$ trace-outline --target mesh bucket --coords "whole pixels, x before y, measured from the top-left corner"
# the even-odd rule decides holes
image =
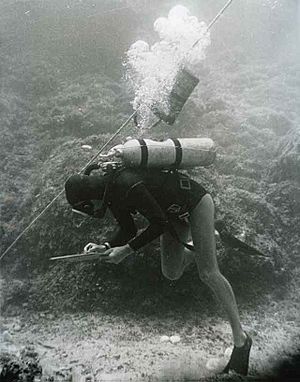
[[[174,123],[178,115],[181,111],[185,103],[199,82],[199,79],[183,68],[177,73],[175,81],[172,89],[170,93],[168,101],[169,105],[169,113],[167,114],[160,110],[158,104],[153,108],[153,112],[162,120],[171,125]]]

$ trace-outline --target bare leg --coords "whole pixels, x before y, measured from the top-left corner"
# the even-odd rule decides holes
[[[167,279],[174,280],[179,279],[182,275],[186,266],[194,260],[193,257],[192,252],[185,249],[185,247],[181,244],[168,232],[165,232],[161,237],[161,262],[162,272]],[[174,226],[178,235],[183,242],[187,242],[189,235],[189,225],[185,224],[175,223]],[[187,257],[186,254],[187,252],[189,252]]]
[[[217,262],[216,255],[215,233],[214,226],[214,206],[213,201],[210,195],[206,194],[192,212],[190,218],[192,236],[195,249],[195,259],[198,269],[199,275],[202,281],[208,285],[223,306],[228,316],[232,330],[234,343],[238,347],[243,346],[247,337],[242,329],[236,301],[231,287],[229,283],[226,279],[220,272]]]

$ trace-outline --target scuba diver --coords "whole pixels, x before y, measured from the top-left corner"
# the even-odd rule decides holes
[[[75,212],[102,219],[108,207],[120,227],[112,237],[108,239],[102,244],[88,243],[83,250],[87,254],[95,251],[104,252],[101,260],[111,263],[117,264],[156,238],[160,237],[161,253],[161,267],[163,275],[170,280],[176,280],[180,278],[187,266],[193,262],[196,263],[200,279],[210,288],[226,311],[232,331],[234,346],[229,362],[222,372],[227,373],[231,370],[243,375],[248,373],[249,358],[252,341],[250,337],[242,328],[234,294],[230,284],[220,272],[217,261],[216,252],[214,216],[214,204],[211,195],[198,183],[186,175],[176,171],[165,171],[154,169],[132,168],[122,168],[113,172],[102,175],[90,175],[91,171],[100,167],[93,164],[83,175],[73,175],[67,180],[65,187],[66,197]],[[144,230],[138,233],[132,214],[139,213],[148,220],[149,224]],[[192,243],[187,243],[191,234]]]

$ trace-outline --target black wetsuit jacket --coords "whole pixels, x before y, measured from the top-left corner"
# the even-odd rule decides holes
[[[202,186],[185,175],[178,172],[171,172],[155,170],[133,169],[126,168],[118,171],[113,175],[108,184],[106,201],[109,208],[119,224],[119,230],[108,241],[112,247],[124,245],[128,243],[132,249],[137,250],[170,229],[170,222],[175,219],[183,219],[188,216],[192,210],[206,193],[206,191]],[[146,229],[136,236],[137,230],[132,215],[135,211],[141,213],[150,223]]]

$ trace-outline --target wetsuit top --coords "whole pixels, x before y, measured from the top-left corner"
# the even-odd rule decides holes
[[[153,240],[165,232],[169,230],[169,222],[173,219],[182,219],[188,215],[206,193],[206,191],[202,186],[185,175],[177,172],[165,172],[157,170],[152,170],[130,169],[127,168],[117,172],[109,183],[109,189],[107,199],[108,206],[120,226],[118,231],[108,241],[112,247],[124,245],[128,243],[132,249],[137,250]],[[143,215],[150,223],[146,229],[136,236],[137,230],[132,215],[136,211]]]

